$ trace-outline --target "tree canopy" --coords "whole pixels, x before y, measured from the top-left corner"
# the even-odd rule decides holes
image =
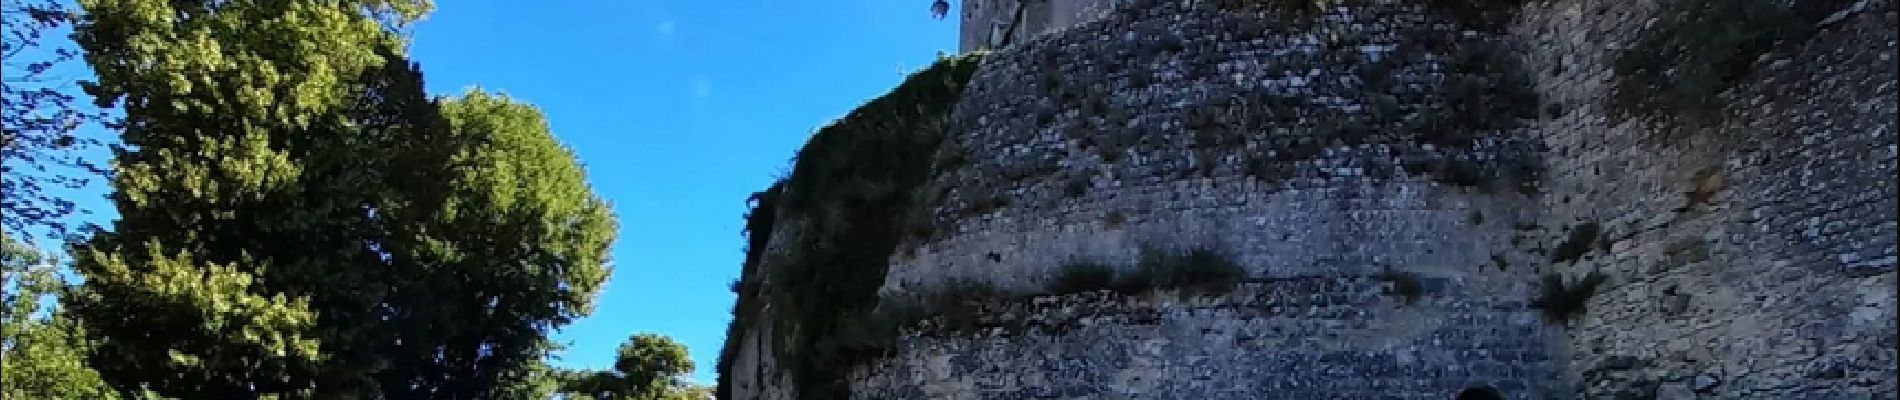
[[[592,312],[596,295],[610,274],[608,254],[619,227],[609,205],[594,193],[574,152],[557,141],[540,109],[507,96],[473,87],[457,97],[430,97],[424,89],[422,70],[407,58],[404,28],[433,9],[427,0],[262,1],[80,0],[76,11],[52,1],[8,2],[5,219],[0,244],[0,398],[99,399],[548,399],[704,399],[711,391],[682,380],[694,367],[683,344],[645,332],[628,338],[609,371],[575,371],[549,366],[550,332]],[[41,189],[78,181],[72,176],[27,177],[14,167],[54,164],[109,176],[117,221],[68,243],[69,262],[16,239],[27,226],[58,227],[73,202]],[[106,125],[120,136],[109,172],[61,152],[76,148],[73,123],[98,116],[77,111],[89,106],[123,111],[123,120]],[[12,73],[17,54],[33,54],[29,78],[68,58],[81,57],[97,76],[78,93],[56,88],[28,89]],[[78,51],[32,52],[45,33],[70,22]]]
[[[112,199],[121,219],[76,247],[74,267],[87,281],[63,302],[98,345],[88,357],[106,383],[124,393],[142,390],[181,398],[543,398],[554,386],[545,383],[546,333],[592,311],[592,298],[608,276],[607,251],[617,226],[608,206],[593,193],[571,151],[560,145],[535,107],[477,90],[453,99],[430,99],[423,90],[420,68],[406,60],[400,27],[426,14],[431,4],[414,0],[181,2],[153,0],[85,0],[75,37],[99,78],[85,87],[101,106],[123,107],[125,148],[116,152]]]

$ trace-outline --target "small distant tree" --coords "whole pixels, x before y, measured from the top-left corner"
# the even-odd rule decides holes
[[[642,333],[633,336],[619,347],[616,361],[611,371],[571,371],[566,373],[562,393],[569,398],[578,399],[607,400],[696,400],[710,398],[710,389],[691,384],[683,378],[695,368],[684,345],[658,334]]]

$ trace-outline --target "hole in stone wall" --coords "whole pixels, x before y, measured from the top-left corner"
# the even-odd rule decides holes
[[[1469,387],[1460,392],[1455,400],[1504,400],[1503,395],[1497,390],[1488,386],[1476,386]]]

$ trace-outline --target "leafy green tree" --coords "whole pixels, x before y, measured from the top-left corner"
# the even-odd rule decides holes
[[[710,397],[711,389],[690,384],[682,378],[694,369],[694,364],[690,359],[685,346],[665,336],[648,333],[641,333],[632,336],[619,347],[616,361],[611,371],[565,371],[562,393],[571,399],[617,400],[668,400],[705,399]]]
[[[555,398],[563,383],[562,371],[546,364],[544,360],[537,361],[516,366],[504,373],[501,384],[494,389],[488,399],[507,400],[543,400]]]
[[[99,79],[85,86],[100,106],[122,105],[126,121],[120,136],[128,148],[116,151],[113,201],[121,217],[111,229],[78,246],[74,266],[88,281],[69,306],[100,345],[91,357],[105,379],[124,393],[146,386],[164,395],[191,398],[252,398],[268,395],[307,396],[369,393],[377,359],[348,340],[373,328],[379,298],[375,252],[362,244],[371,228],[360,216],[374,174],[347,172],[343,145],[369,135],[347,112],[367,89],[349,82],[385,64],[400,42],[369,9],[388,15],[415,18],[426,4],[371,1],[346,3],[238,1],[213,3],[87,0],[75,37]]]
[[[258,392],[309,395],[313,377],[324,359],[312,329],[316,319],[306,298],[290,298],[284,294],[264,295],[253,292],[258,277],[242,270],[257,263],[253,259],[226,264],[206,263],[184,252],[169,252],[155,241],[146,243],[146,254],[115,254],[95,250],[79,259],[86,260],[86,283],[77,297],[67,300],[94,332],[107,332],[90,361],[124,393],[148,387],[168,396],[237,398],[252,397]],[[133,373],[153,374],[135,379],[126,379]],[[132,329],[146,334],[131,334]]]
[[[687,385],[671,391],[664,395],[661,400],[708,400],[714,398],[712,387],[695,385]]]
[[[68,305],[99,345],[91,356],[103,379],[123,393],[144,390],[182,398],[391,398],[414,399],[535,398],[553,387],[542,360],[551,348],[545,333],[591,311],[593,298],[608,274],[607,254],[616,226],[608,206],[592,193],[573,154],[554,139],[538,109],[477,90],[457,99],[429,100],[422,88],[421,71],[403,56],[404,39],[394,32],[431,8],[416,0],[182,2],[159,0],[88,0],[76,36],[100,79],[86,88],[103,105],[123,105],[126,121],[115,165],[113,201],[122,219],[76,248],[75,267],[88,281]]]
[[[378,212],[386,213],[384,246],[399,277],[390,304],[405,310],[405,319],[380,334],[396,334],[403,342],[389,350],[400,360],[384,382],[385,389],[409,384],[466,391],[453,398],[498,396],[481,390],[505,382],[508,368],[540,362],[552,348],[543,333],[592,311],[592,299],[607,278],[606,255],[617,227],[606,203],[593,195],[571,153],[553,139],[539,110],[504,97],[472,90],[462,97],[441,103],[440,110],[449,134],[410,142],[412,150],[403,151],[392,187],[404,195],[391,195]],[[421,398],[425,393],[402,393],[407,398]]]
[[[58,310],[47,307],[49,298],[62,295],[69,287],[56,273],[56,260],[5,233],[0,233],[0,399],[117,399],[116,395],[83,360],[89,346],[74,321]]]
[[[642,333],[633,336],[618,348],[614,369],[618,372],[628,388],[634,393],[661,393],[684,385],[683,376],[693,371],[695,367],[689,356],[685,346],[667,337],[649,333]]]

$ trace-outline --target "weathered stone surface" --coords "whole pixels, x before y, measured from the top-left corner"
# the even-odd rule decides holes
[[[1396,116],[1443,102],[1444,59],[1455,55],[1425,43],[1485,44],[1427,16],[1413,2],[1365,1],[1325,16],[1314,26],[1287,23],[1266,13],[1221,10],[1207,3],[1151,0],[1134,2],[1104,18],[1040,37],[988,56],[952,116],[954,133],[940,151],[926,212],[935,222],[932,236],[915,240],[892,261],[885,292],[920,291],[946,279],[975,278],[1022,290],[1038,288],[1052,270],[1076,256],[1126,264],[1144,243],[1165,247],[1217,245],[1238,254],[1241,262],[1262,276],[1303,276],[1317,273],[1370,274],[1387,265],[1426,271],[1472,271],[1501,258],[1533,263],[1504,244],[1516,234],[1507,227],[1534,221],[1534,200],[1518,192],[1516,181],[1534,179],[1533,135],[1518,131],[1470,132],[1474,140],[1437,144]],[[1420,164],[1467,166],[1490,188],[1457,187],[1432,172],[1410,171]],[[1374,113],[1364,103],[1375,98],[1397,98],[1393,116]],[[1384,58],[1373,83],[1364,70]],[[1401,58],[1398,48],[1414,49],[1417,54]]]
[[[1568,331],[1569,369],[1589,399],[1608,395],[1619,377],[1589,375],[1590,367],[1609,357],[1636,355],[1650,362],[1630,371],[1632,376],[1666,376],[1689,370],[1677,386],[1663,385],[1658,398],[1681,398],[1681,388],[1708,398],[1895,398],[1895,223],[1895,23],[1893,1],[1868,1],[1806,42],[1760,62],[1765,66],[1723,96],[1729,104],[1723,123],[1700,130],[1611,112],[1608,105],[1616,44],[1630,43],[1650,17],[1655,1],[1590,1],[1535,2],[1523,9],[1512,31],[1535,50],[1524,54],[1527,69],[1541,71],[1536,80],[1546,99],[1570,105],[1560,116],[1534,121],[1546,147],[1542,225],[1597,221],[1616,237],[1616,245],[1566,269],[1603,269],[1613,277]],[[1690,204],[1688,192],[1712,190],[1708,204]]]
[[[1468,386],[1490,385],[1516,398],[1537,398],[1564,393],[1554,385],[1560,376],[1550,355],[1562,331],[1543,322],[1530,309],[1501,312],[1485,304],[1467,301],[1464,293],[1403,304],[1382,292],[1381,283],[1370,278],[1313,278],[1273,280],[1245,285],[1223,296],[1178,298],[1173,292],[1134,297],[1092,294],[1048,298],[1025,313],[998,313],[1017,317],[985,320],[994,327],[951,336],[919,331],[905,337],[902,354],[859,369],[854,376],[857,398],[886,399],[909,398],[1184,398],[1241,399],[1264,398],[1358,398],[1447,399]]]
[[[724,384],[728,386],[723,390],[729,399],[786,400],[797,398],[788,362],[778,359],[777,354],[782,354],[781,343],[775,335],[776,323],[751,323],[742,333],[736,349],[731,349],[732,361],[720,373],[725,375]],[[754,285],[773,280],[773,273],[784,264],[786,256],[793,253],[789,247],[798,241],[800,233],[808,229],[809,219],[803,216],[780,214],[763,252],[764,256],[755,267]],[[779,317],[768,303],[765,307],[750,309],[736,309],[734,314],[744,313],[753,321],[772,321]]]
[[[1447,51],[1418,44],[1435,40],[1472,45],[1497,41],[1465,34],[1406,1],[1366,1],[1330,12],[1314,25],[1291,25],[1271,15],[1216,9],[1205,3],[1147,1],[988,56],[952,117],[954,134],[939,155],[935,201],[927,203],[937,231],[894,257],[883,291],[889,295],[931,291],[940,282],[975,278],[1015,291],[1037,291],[1057,267],[1077,258],[1129,266],[1143,247],[1211,246],[1226,250],[1263,282],[1239,294],[1207,302],[1056,300],[1066,305],[1025,313],[994,313],[975,334],[921,332],[902,339],[895,356],[860,368],[853,383],[855,397],[877,399],[916,398],[1448,398],[1471,386],[1491,386],[1516,399],[1569,394],[1559,368],[1561,333],[1529,307],[1540,257],[1512,247],[1517,226],[1536,221],[1535,199],[1511,185],[1533,178],[1534,136],[1515,130],[1474,131],[1470,140],[1440,141],[1391,118],[1443,102]],[[1449,161],[1468,164],[1494,187],[1463,187],[1407,165]],[[1388,269],[1415,275],[1424,294],[1403,306],[1373,276]],[[1090,309],[1084,316],[1065,313],[1063,307]],[[1398,48],[1421,52],[1401,59]]]
[[[1472,144],[1446,145],[1376,116],[1414,112],[1441,93],[1445,66],[1435,57],[1398,58],[1408,41],[1468,34],[1402,1],[1354,0],[1313,26],[1289,25],[1272,16],[1213,10],[1206,2],[1135,0],[1093,20],[1016,44],[988,58],[959,105],[926,202],[932,233],[900,246],[882,290],[890,295],[927,291],[947,279],[976,278],[1015,291],[1036,291],[1063,262],[1080,259],[1127,265],[1143,244],[1173,247],[1216,245],[1231,251],[1258,281],[1226,296],[1181,300],[1168,295],[1046,297],[984,318],[985,328],[970,332],[911,332],[892,355],[855,370],[850,386],[860,399],[1448,398],[1467,386],[1491,385],[1513,398],[1897,398],[1896,391],[1896,158],[1895,2],[1858,1],[1829,20],[1814,38],[1761,61],[1761,68],[1728,93],[1722,123],[1699,129],[1610,111],[1613,57],[1651,21],[1655,0],[1530,1],[1502,33],[1468,33],[1517,49],[1545,111],[1517,129],[1474,132]],[[1568,324],[1549,324],[1528,306],[1542,274],[1601,271],[1611,278]],[[739,399],[787,399],[791,392],[769,350],[747,350]],[[1370,277],[1385,267],[1417,275],[1426,289],[1417,303],[1400,304]],[[1461,187],[1408,164],[1468,165],[1495,187]],[[1552,250],[1586,223],[1602,228],[1577,259],[1552,263]],[[748,346],[769,347],[770,332],[756,332]],[[1535,181],[1535,192],[1515,191],[1516,181]]]

